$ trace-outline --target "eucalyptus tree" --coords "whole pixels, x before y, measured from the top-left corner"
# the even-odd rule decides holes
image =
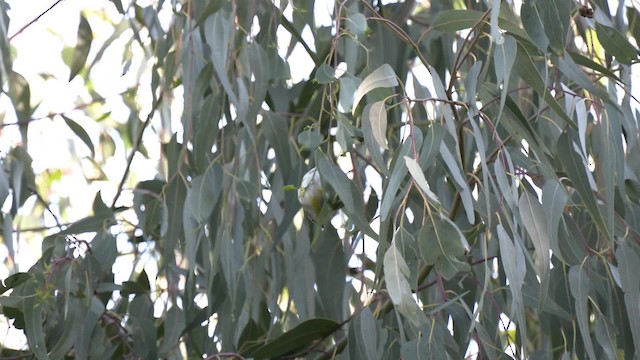
[[[147,2],[112,0],[104,5],[118,9],[111,37],[101,43],[93,38],[96,13],[80,12],[77,46],[65,53],[71,79],[80,76],[96,106],[78,109],[99,120],[109,136],[93,136],[65,113],[61,123],[92,151],[107,191],[95,193],[91,213],[76,221],[25,235],[15,219],[35,202],[52,215],[66,203],[48,201],[40,194],[55,184],[32,170],[28,129],[35,109],[27,78],[14,71],[7,27],[10,20],[7,3],[1,1],[2,95],[11,99],[23,142],[3,155],[0,187],[7,268],[11,268],[15,236],[31,236],[42,243],[42,256],[29,271],[16,271],[2,282],[1,312],[26,334],[29,348],[3,351],[3,356],[34,355],[40,359],[69,357],[206,358],[481,359],[515,358],[616,359],[640,357],[640,259],[640,155],[637,93],[632,86],[640,38],[638,4],[630,1],[488,1],[436,0],[420,2],[279,0],[231,1],[179,0]],[[126,124],[114,123],[90,78],[94,67],[119,40],[145,54],[140,61],[126,52],[116,72],[140,65],[149,80],[120,95],[131,114]],[[138,182],[134,159],[151,156],[146,148],[154,141],[162,143],[155,178]],[[109,156],[125,163],[123,174],[104,172]],[[115,141],[127,152],[95,156]],[[122,279],[122,260],[134,263]],[[149,92],[146,102],[136,92]]]

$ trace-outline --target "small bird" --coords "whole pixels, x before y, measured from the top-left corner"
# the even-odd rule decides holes
[[[298,199],[303,208],[305,213],[312,221],[316,222],[320,217],[325,201],[325,195],[319,173],[316,167],[314,167],[307,172],[303,177],[299,188],[298,189]]]

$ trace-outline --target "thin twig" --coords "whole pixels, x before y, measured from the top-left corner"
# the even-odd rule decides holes
[[[81,110],[86,108],[94,104],[98,103],[102,103],[106,101],[104,98],[96,98],[89,102],[80,104],[69,110],[63,111],[61,112],[49,113],[43,116],[32,118],[27,120],[26,123],[30,123],[35,121],[47,119],[52,119],[57,116],[63,116],[68,113],[72,111]],[[5,123],[0,124],[0,128],[11,126],[21,126],[25,125],[25,121],[21,122]]]
[[[43,16],[50,11],[63,0],[57,0],[56,2],[47,9],[21,28],[18,31],[8,38],[8,40],[9,44],[12,40],[14,38],[36,22]]]
[[[123,187],[128,177],[134,156],[138,152],[142,142],[142,138],[145,130],[150,123],[163,97],[163,91],[161,91],[159,95],[156,99],[146,119],[139,130],[134,145],[130,154],[127,160],[127,164],[123,175],[121,179],[111,205],[111,208],[114,209],[117,201],[122,193]]]

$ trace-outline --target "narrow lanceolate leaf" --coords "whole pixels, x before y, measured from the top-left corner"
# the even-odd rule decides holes
[[[213,163],[205,173],[194,178],[192,182],[192,186],[187,193],[187,198],[188,202],[191,206],[191,214],[199,224],[203,224],[207,219],[213,210],[221,193],[223,172],[222,167],[217,163]]]
[[[589,170],[585,166],[583,160],[574,148],[574,143],[565,132],[559,139],[557,145],[557,151],[558,157],[564,169],[574,186],[585,206],[599,230],[609,238],[609,231],[606,226],[602,215],[597,205],[595,197],[589,180],[592,175]]]
[[[614,28],[596,22],[596,32],[600,43],[607,53],[615,57],[618,62],[629,65],[633,60],[637,58],[637,50],[628,41],[625,35],[624,35]]]
[[[311,345],[316,341],[324,338],[339,329],[341,325],[332,320],[318,318],[306,321],[269,342],[255,351],[250,356],[256,359],[278,358],[302,350]]]
[[[620,286],[624,293],[624,298],[625,306],[628,317],[634,344],[636,349],[636,357],[640,352],[638,349],[640,348],[640,308],[638,304],[640,304],[640,277],[638,277],[638,269],[640,269],[640,258],[633,247],[623,241],[615,252],[618,263],[618,271],[620,275]]]
[[[499,31],[498,24],[498,17],[500,10],[500,6],[501,0],[493,0],[492,3],[490,19],[491,31],[492,40],[494,41],[496,45],[501,46],[504,42],[504,35]]]
[[[524,308],[524,304],[522,290],[526,273],[526,267],[524,254],[518,243],[513,242],[501,224],[497,224],[497,232],[500,248],[501,261],[506,275],[510,285],[510,289],[512,297],[510,318],[515,318],[522,335],[523,341],[526,339],[526,331]]]
[[[389,176],[389,172],[384,158],[381,151],[380,134],[381,130],[378,123],[375,122],[378,120],[372,119],[372,116],[376,116],[371,110],[377,102],[372,104],[368,104],[364,107],[362,117],[362,134],[364,138],[364,142],[373,162],[382,174]],[[384,123],[385,129],[381,134],[386,134],[386,111],[384,114]],[[386,139],[384,135],[381,136],[386,146]],[[378,135],[375,134],[377,130]]]
[[[43,310],[44,302],[39,302],[36,293],[36,283],[29,283],[26,290],[30,293],[25,299],[23,305],[23,311],[25,326],[25,330],[30,351],[40,360],[44,360],[49,359],[45,341],[43,325]]]
[[[440,202],[436,194],[432,192],[428,183],[418,163],[414,159],[404,155],[405,164],[409,172],[415,181],[418,186],[425,194],[430,201],[435,205],[440,205]]]
[[[92,141],[90,137],[83,127],[76,122],[64,115],[61,115],[65,121],[67,125],[80,139],[87,146],[91,152],[93,157],[95,157],[95,148]]]
[[[568,279],[571,293],[575,301],[575,311],[578,325],[585,348],[590,359],[595,360],[596,358],[590,333],[588,307],[589,281],[588,275],[582,265],[576,265],[570,268]]]
[[[371,126],[373,137],[377,142],[382,149],[388,150],[388,145],[386,137],[387,123],[387,114],[385,106],[384,101],[379,101],[372,104],[369,110],[368,119]]]
[[[509,88],[508,86],[512,67],[515,60],[517,47],[515,38],[505,35],[503,43],[496,46],[494,56],[494,66],[496,75],[497,83],[502,85],[499,112],[496,120],[496,126],[499,121],[504,107]]]
[[[77,42],[72,57],[70,68],[70,73],[69,82],[81,71],[85,64],[90,51],[90,49],[93,38],[92,30],[86,18],[81,14],[77,35]]]
[[[566,113],[562,107],[551,94],[547,88],[549,81],[548,79],[543,79],[537,69],[530,54],[525,48],[518,44],[517,56],[514,65],[514,69],[518,75],[540,95],[553,111],[563,119],[567,125],[573,128],[576,128],[576,124]]]
[[[221,10],[207,19],[204,26],[206,39],[211,48],[211,58],[216,73],[224,89],[232,103],[237,106],[239,103],[238,98],[233,90],[232,84],[229,79],[226,65],[228,60],[230,36],[230,31],[231,27],[228,19],[225,18]]]
[[[567,195],[559,181],[551,180],[546,182],[542,189],[542,203],[547,220],[548,231],[550,236],[551,249],[553,250],[555,256],[561,257],[561,253],[558,244],[558,229],[567,200]]]
[[[331,162],[326,155],[319,155],[317,159],[318,169],[321,176],[337,193],[344,205],[344,212],[348,215],[350,220],[362,231],[373,238],[377,238],[377,235],[371,228],[363,213],[364,207],[364,201],[361,196],[355,185],[342,171],[339,167]]]
[[[396,200],[396,196],[407,173],[407,168],[404,161],[401,161],[400,156],[406,156],[412,153],[412,149],[415,143],[415,148],[418,148],[422,146],[423,138],[422,132],[418,129],[414,127],[414,138],[408,138],[402,145],[398,159],[393,165],[387,184],[387,186],[384,190],[380,207],[381,221],[386,221],[393,210],[393,205]]]
[[[385,254],[383,264],[387,289],[390,298],[396,309],[413,323],[418,326],[426,322],[426,317],[413,298],[411,289],[408,280],[410,274],[410,270],[396,245],[394,240]]]
[[[352,111],[354,115],[359,103],[366,94],[378,88],[390,88],[398,85],[397,77],[392,67],[387,64],[385,64],[375,70],[364,79],[357,89],[354,98]]]
[[[440,146],[440,153],[452,176],[455,182],[458,186],[458,190],[470,225],[475,223],[475,213],[473,207],[473,201],[470,189],[458,164],[458,163],[444,142]]]
[[[550,259],[549,251],[550,249],[550,238],[547,221],[543,207],[533,195],[526,190],[521,196],[518,202],[521,219],[534,245],[537,258],[537,274],[540,279],[540,310],[544,304],[547,294],[549,283]]]

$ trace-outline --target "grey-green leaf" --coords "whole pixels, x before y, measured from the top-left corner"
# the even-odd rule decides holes
[[[95,148],[91,139],[91,138],[81,125],[64,115],[61,115],[65,121],[67,125],[80,139],[87,146],[91,152],[93,157],[95,157]]]
[[[583,342],[590,359],[595,360],[596,358],[590,333],[588,307],[588,297],[590,284],[588,276],[582,265],[576,265],[570,268],[568,279],[572,296],[575,300],[575,308],[578,325]]]
[[[69,82],[81,71],[85,64],[89,54],[93,36],[92,30],[87,20],[84,15],[80,15],[80,21],[77,33],[77,42],[72,57],[72,61],[70,67],[70,71]]]
[[[529,191],[524,191],[519,200],[518,206],[523,224],[533,242],[537,258],[536,270],[541,282],[540,289],[540,308],[544,305],[544,301],[547,295],[549,283],[550,259],[549,251],[550,249],[550,236],[547,221],[543,207],[533,195]]]
[[[398,85],[397,77],[392,67],[388,64],[384,64],[375,70],[364,79],[357,89],[354,96],[352,112],[355,114],[355,110],[362,99],[365,95],[373,90],[380,88],[390,88]]]

